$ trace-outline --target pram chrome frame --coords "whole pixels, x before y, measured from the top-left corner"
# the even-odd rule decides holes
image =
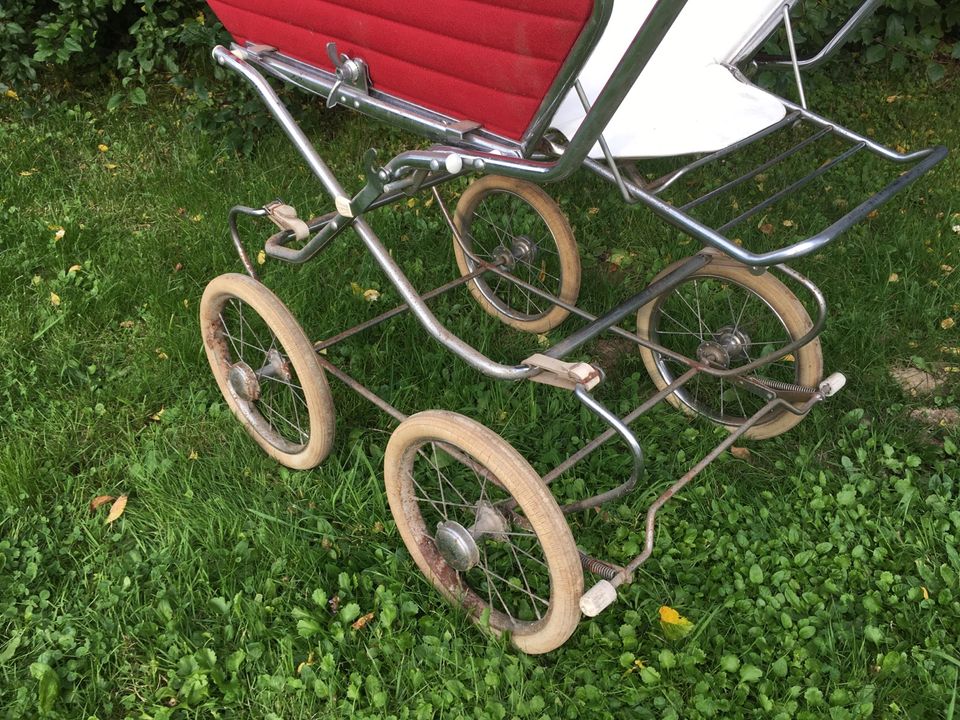
[[[604,378],[602,371],[564,379],[580,403],[609,428],[541,478],[548,485],[610,439],[620,437],[634,460],[630,477],[616,488],[560,507],[564,513],[577,512],[626,495],[644,475],[644,452],[629,425],[700,374],[724,378],[765,399],[765,404],[659,496],[646,513],[644,550],[624,567],[580,552],[582,566],[602,579],[580,599],[583,613],[594,616],[616,599],[616,588],[632,580],[634,572],[652,554],[656,515],[662,505],[769,414],[778,411],[801,416],[843,386],[843,376],[834,373],[816,387],[764,385],[745,378],[746,373],[792,353],[819,335],[826,321],[826,300],[815,284],[783,263],[817,252],[946,157],[946,148],[937,146],[910,153],[896,152],[786,100],[787,117],[769,128],[724,149],[695,160],[646,186],[622,177],[612,156],[605,162],[588,158],[588,153],[685,5],[687,0],[658,0],[614,72],[574,136],[562,146],[543,138],[558,101],[575,85],[577,72],[601,34],[612,7],[612,0],[598,0],[592,18],[520,143],[489,133],[475,122],[448,117],[362,87],[340,82],[335,74],[305,64],[260,45],[218,47],[212,52],[216,61],[241,75],[252,85],[335,204],[336,210],[306,223],[311,237],[299,248],[291,247],[295,232],[285,228],[268,239],[264,247],[266,256],[292,263],[306,262],[349,228],[354,230],[402,298],[403,304],[352,328],[313,344],[316,353],[409,310],[433,338],[482,374],[498,379],[543,381],[558,371],[531,359],[514,366],[496,362],[447,330],[428,307],[427,302],[490,272],[585,320],[587,324],[541,353],[548,359],[560,361],[606,331],[685,365],[688,369],[621,419],[601,404],[588,389]],[[599,318],[512,275],[502,262],[488,262],[471,255],[435,186],[468,173],[487,173],[542,183],[563,179],[582,166],[619,186],[628,202],[644,204],[665,221],[708,247]],[[808,291],[817,316],[806,335],[736,368],[725,368],[681,354],[619,326],[623,318],[668,292],[722,255],[762,273],[771,269]],[[911,168],[821,232],[773,251],[754,253],[722,234],[862,150]],[[365,185],[351,198],[267,82],[264,73],[327,98],[336,87],[336,103],[443,143],[424,150],[408,150],[380,165],[373,150],[364,157]],[[364,217],[365,213],[429,188],[461,248],[473,260],[473,270],[425,294],[417,291]],[[743,183],[796,152],[802,145],[831,134],[850,142],[851,148],[716,230],[693,218],[687,211]],[[725,157],[802,119],[820,128],[818,134],[705,195],[677,208],[658,195],[687,173]],[[319,354],[319,366],[401,423],[408,417]],[[233,207],[228,220],[232,239],[248,274],[256,280],[257,272],[240,237],[237,221],[240,216],[268,217],[271,205],[261,208]],[[817,65],[836,49],[879,0],[869,0],[814,59],[786,64],[790,67]],[[736,60],[737,67],[765,64],[744,56]]]

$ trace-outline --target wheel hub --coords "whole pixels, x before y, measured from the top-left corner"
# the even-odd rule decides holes
[[[747,356],[746,348],[750,346],[750,337],[741,329],[731,326],[727,326],[720,329],[712,338],[701,343],[697,350],[697,355],[701,362],[724,369],[728,369],[733,361]]]
[[[448,520],[438,523],[435,541],[438,550],[446,562],[457,571],[465,572],[478,564],[480,556],[478,543],[487,540],[501,541],[506,540],[506,533],[509,527],[505,518],[488,501],[482,501],[476,505],[475,523],[468,529],[456,522]]]
[[[266,364],[258,370],[254,370],[245,362],[241,360],[232,366],[228,374],[228,382],[233,393],[242,400],[249,402],[257,402],[261,396],[260,380],[265,377],[278,379],[288,383],[292,382],[292,375],[289,362],[277,349],[271,349],[265,355]]]
[[[697,350],[697,357],[701,362],[710,366],[725,369],[729,367],[730,359],[729,355],[722,345],[716,342],[710,340],[702,342]]]
[[[453,521],[438,522],[435,542],[438,550],[445,561],[456,570],[462,572],[469,570],[479,562],[479,551],[476,541],[468,529]]]
[[[502,244],[494,250],[493,255],[500,260],[505,269],[512,271],[520,261],[527,264],[533,264],[538,256],[539,249],[535,242],[526,236],[518,236],[513,239],[509,248]]]
[[[251,402],[256,402],[260,397],[261,391],[257,374],[247,363],[240,361],[231,367],[228,374],[228,383],[233,393],[239,398],[244,401]]]

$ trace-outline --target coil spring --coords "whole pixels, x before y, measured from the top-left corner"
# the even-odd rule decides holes
[[[813,393],[817,392],[817,388],[813,388],[796,384],[765,378],[750,378],[756,383],[772,390],[786,392],[809,393]]]
[[[619,574],[619,569],[605,562],[590,556],[578,550],[579,555],[583,568],[589,572],[602,578],[609,581]]]

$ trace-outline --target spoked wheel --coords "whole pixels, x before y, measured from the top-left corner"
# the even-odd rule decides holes
[[[526,181],[496,176],[485,176],[470,185],[460,198],[455,211],[454,224],[469,252],[482,262],[502,262],[501,267],[521,280],[570,304],[576,303],[580,285],[580,264],[577,246],[568,220],[554,200],[538,186]],[[560,324],[570,312],[492,272],[476,278],[467,285],[471,293],[485,311],[518,330],[535,333],[547,332]],[[476,265],[454,237],[454,251],[461,275],[472,272]]]
[[[812,322],[805,308],[789,289],[770,273],[755,276],[747,267],[724,258],[718,258],[698,271],[672,290],[638,310],[638,334],[686,357],[707,361],[715,367],[729,369],[744,365],[801,338],[812,328]],[[766,398],[730,381],[701,373],[668,398],[671,403],[690,415],[700,414],[733,430],[763,407]],[[816,338],[791,354],[753,371],[748,377],[763,381],[815,388],[821,380],[823,366],[820,340]],[[688,368],[684,364],[642,347],[641,355],[647,370],[659,390],[666,387]],[[747,438],[762,439],[780,435],[803,419],[783,408],[770,413],[746,433]],[[660,272],[656,281],[681,265],[681,261]]]
[[[334,433],[334,409],[328,384],[311,344],[289,311],[273,293],[260,283],[245,275],[225,274],[214,279],[205,289],[200,306],[200,322],[205,351],[218,385],[231,409],[250,434],[267,453],[285,466],[296,469],[312,468],[321,462],[331,449]]]
[[[420,570],[450,600],[466,609],[476,620],[488,611],[490,627],[496,632],[510,631],[513,644],[526,653],[545,653],[562,645],[575,629],[580,617],[578,603],[583,591],[583,572],[571,531],[552,494],[534,470],[506,441],[480,424],[456,413],[426,410],[407,419],[393,432],[385,454],[385,483],[390,506],[402,538]],[[504,507],[512,498],[517,503],[513,511]]]

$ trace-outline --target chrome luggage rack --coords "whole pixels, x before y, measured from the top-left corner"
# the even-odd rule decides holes
[[[787,100],[784,120],[727,148],[688,161],[681,167],[650,181],[621,158],[589,159],[588,153],[686,3],[659,0],[603,90],[569,143],[544,133],[560,96],[576,86],[576,62],[583,62],[591,46],[582,42],[558,87],[554,88],[521,142],[502,138],[469,119],[451,118],[376,91],[362,62],[328,50],[337,72],[312,67],[259,44],[214,49],[214,58],[250,82],[331,198],[336,209],[306,221],[279,200],[256,208],[238,205],[229,212],[229,232],[249,278],[228,275],[211,282],[200,311],[209,361],[228,403],[264,450],[291,467],[309,467],[323,460],[332,442],[332,407],[323,373],[335,377],[399,422],[384,459],[388,498],[402,536],[415,561],[441,592],[498,631],[511,631],[514,644],[526,652],[545,652],[560,646],[575,629],[580,612],[592,617],[610,605],[653,551],[656,516],[662,505],[741,438],[778,435],[846,383],[838,372],[823,379],[818,337],[826,322],[827,302],[815,284],[785,263],[819,251],[946,157],[942,146],[900,154]],[[663,270],[648,286],[600,316],[582,310],[562,285],[574,271],[558,270],[560,291],[548,291],[535,275],[522,279],[514,270],[541,260],[543,241],[519,232],[505,234],[492,252],[480,252],[462,207],[452,214],[438,192],[439,185],[470,174],[487,175],[480,190],[518,198],[540,214],[555,217],[553,207],[528,185],[562,179],[582,166],[616,185],[628,204],[643,204],[672,226],[701,242],[706,249]],[[608,428],[548,473],[515,486],[529,466],[501,439],[464,417],[432,410],[409,417],[333,364],[322,351],[408,311],[436,341],[485,376],[506,380],[530,380],[564,388]],[[237,227],[241,215],[269,219],[280,228],[263,243],[266,257],[297,264],[308,261],[352,228],[400,295],[402,304],[330,338],[309,342],[281,303],[262,284]],[[643,551],[623,567],[576,548],[563,517],[623,497],[644,478],[644,456],[632,423],[663,401],[724,424],[731,432],[656,499],[647,511]],[[263,76],[267,75],[432,140],[436,146],[402,152],[382,164],[371,149],[363,158],[364,186],[352,196],[345,190]],[[909,168],[881,189],[815,234],[771,250],[751,251],[729,233],[862,152]],[[364,216],[373,210],[429,190],[452,232],[461,276],[428,292],[417,291]],[[428,301],[465,286],[485,309],[507,324],[529,330],[540,315],[577,316],[585,324],[541,352],[513,365],[496,362],[448,330],[431,311]],[[601,368],[567,359],[605,332],[637,345],[658,389],[622,418],[603,405],[592,391],[605,377]],[[614,437],[623,442],[633,462],[630,476],[616,488],[561,506],[543,489]],[[693,214],[762,175],[798,159],[804,152],[832,137],[849,146],[714,228]],[[802,121],[815,130],[760,164],[677,206],[662,197],[682,179],[724,162],[743,149],[793,130]],[[765,301],[787,334],[768,348],[740,325],[744,310],[724,327],[706,328],[700,313],[700,287],[730,304],[730,285]],[[690,305],[683,293],[695,292],[697,323],[687,352],[670,346],[666,306],[672,296]],[[295,429],[292,441],[264,399],[272,381],[301,392],[296,419],[279,418]],[[796,70],[823,61],[878,3],[868,0],[817,58],[769,62]],[[251,307],[267,326],[270,349],[245,350],[243,307]],[[513,536],[533,538],[548,577],[542,591],[529,582],[530,567],[519,559],[535,550],[511,544]],[[453,458],[479,484],[479,499],[467,500],[463,486],[439,479]],[[412,473],[416,463],[428,458],[429,443],[441,497],[429,497]],[[486,566],[487,555],[507,550],[516,558],[517,576],[505,579]],[[696,389],[704,378],[719,384],[719,410],[703,405]],[[789,358],[808,369],[787,379],[760,374]],[[588,33],[594,42],[612,8],[612,0],[599,0]],[[527,310],[518,310],[501,299],[501,281],[526,294]],[[774,275],[779,275],[807,292],[815,319]],[[724,407],[724,382],[737,394],[740,411]],[[240,338],[230,330],[231,303],[240,306]],[[426,528],[421,512],[441,515],[436,531]],[[600,579],[584,593],[583,569]],[[639,318],[636,333],[622,326],[632,314]],[[516,591],[522,600],[512,605],[501,594]],[[758,399],[748,412],[740,392]],[[453,507],[460,507],[467,519],[452,520]],[[441,500],[445,488],[462,501]],[[739,58],[737,67],[751,67],[752,58]],[[497,501],[487,499],[496,489],[507,496]],[[303,407],[308,410],[307,430],[302,427]]]

